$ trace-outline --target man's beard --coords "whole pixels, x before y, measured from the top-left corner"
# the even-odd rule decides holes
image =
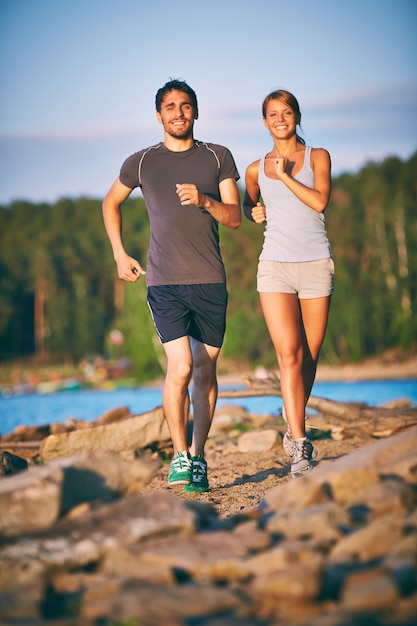
[[[170,129],[166,129],[167,134],[168,134],[172,137],[178,139],[187,139],[192,138],[193,134],[193,126],[191,125],[192,126],[187,126],[187,128],[182,130],[178,129],[179,130],[176,130],[171,127],[168,128]]]

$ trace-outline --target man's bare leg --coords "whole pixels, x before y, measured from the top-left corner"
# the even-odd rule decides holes
[[[192,393],[193,415],[193,435],[191,447],[191,454],[194,456],[198,455],[204,456],[205,445],[211,426],[217,400],[218,391],[218,387],[216,371],[218,356],[221,348],[217,348],[204,344],[192,339],[193,363],[193,384]]]
[[[190,401],[188,389],[192,373],[193,356],[191,351],[190,342],[188,337],[183,337],[163,344],[167,360],[167,368],[165,381],[163,389],[163,407],[174,449],[174,454],[188,450],[187,431],[189,408]]]

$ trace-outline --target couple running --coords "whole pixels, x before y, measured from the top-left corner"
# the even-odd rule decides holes
[[[201,493],[209,490],[205,445],[212,422],[218,394],[217,363],[226,328],[227,289],[225,271],[219,244],[219,223],[232,229],[240,227],[242,215],[237,181],[239,176],[232,154],[224,146],[194,140],[194,123],[198,116],[197,96],[185,81],[169,80],[156,94],[156,118],[163,127],[163,141],[133,154],[124,161],[119,174],[103,201],[103,217],[120,279],[133,283],[146,273],[147,299],[156,329],[166,355],[166,374],[163,390],[163,407],[174,449],[168,479],[169,485],[184,485],[185,493]],[[243,212],[252,221],[266,225],[264,246],[259,261],[257,283],[263,312],[278,360],[284,406],[283,415],[289,425],[283,441],[285,452],[292,458],[291,475],[297,477],[309,472],[317,452],[305,435],[305,407],[313,385],[319,353],[325,333],[333,282],[333,265],[323,214],[330,196],[330,159],[326,150],[309,148],[296,132],[302,118],[297,101],[289,92],[278,90],[268,95],[263,104],[263,120],[273,139],[273,148],[267,155],[247,168]],[[122,230],[122,204],[138,186],[143,194],[150,222],[150,243],[145,270],[124,248]],[[193,406],[193,433],[190,445],[187,437],[190,402]]]

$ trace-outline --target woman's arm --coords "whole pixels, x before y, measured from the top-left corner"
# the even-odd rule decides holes
[[[266,211],[264,206],[259,202],[260,196],[260,190],[258,182],[258,175],[260,160],[257,160],[248,166],[245,177],[245,186],[246,186],[243,203],[243,212],[248,219],[257,223],[264,223],[266,218]]]
[[[282,181],[302,202],[317,212],[322,213],[326,208],[330,198],[331,186],[331,162],[329,153],[323,148],[312,149],[311,156],[311,164],[314,174],[314,188],[307,187],[285,172],[287,161],[286,157],[280,157],[275,160],[275,169],[278,179]]]

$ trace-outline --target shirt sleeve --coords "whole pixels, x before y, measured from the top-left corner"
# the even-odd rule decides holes
[[[139,186],[139,163],[142,152],[137,152],[128,157],[123,163],[121,167],[119,176],[120,182],[128,188],[133,189]]]
[[[219,145],[219,156],[221,167],[220,166],[219,182],[220,182],[226,179],[232,178],[239,181],[240,176],[238,171],[233,157],[229,149]]]

